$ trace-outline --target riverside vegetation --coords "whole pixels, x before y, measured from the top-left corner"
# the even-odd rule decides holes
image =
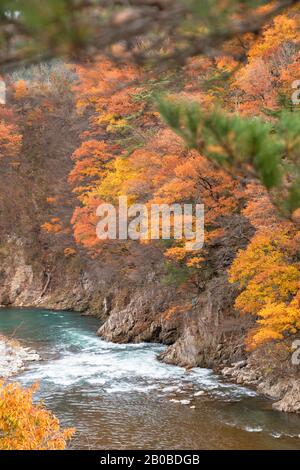
[[[1,56],[7,99],[0,109],[0,305],[5,306],[30,306],[77,311],[99,318],[99,336],[111,342],[158,342],[169,346],[158,356],[161,361],[190,368],[197,366],[221,369],[225,377],[256,386],[260,391],[276,400],[274,407],[283,411],[300,412],[300,367],[292,362],[293,344],[300,336],[300,167],[299,146],[300,132],[298,84],[300,76],[298,1],[221,2],[163,1],[133,2],[131,8],[112,5],[108,23],[104,22],[108,13],[95,2],[54,2],[48,11],[39,11],[38,2],[27,2],[17,19],[3,13],[0,19],[1,42],[8,41],[6,31],[13,31],[20,42],[9,44],[7,56]],[[103,202],[116,204],[120,195],[127,195],[129,201],[149,205],[153,203],[205,204],[205,246],[199,251],[186,251],[184,240],[138,242],[130,240],[99,241],[96,234],[96,208]],[[1,385],[0,403],[7,403],[0,416],[0,445],[10,448],[51,448],[63,448],[73,431],[61,431],[57,420],[45,410],[31,404],[32,390],[22,390],[16,385]],[[23,400],[39,421],[35,440],[29,436],[21,443],[18,426],[27,426],[20,404]],[[97,44],[92,14],[103,15],[103,32]],[[90,27],[74,27],[80,20],[77,14],[86,8]],[[156,18],[161,27],[160,42],[154,42]],[[36,12],[35,25],[30,20],[29,3]],[[45,34],[40,34],[46,22],[55,26]],[[31,47],[18,49],[24,39],[29,41]],[[50,427],[57,437],[43,434]],[[83,37],[70,34],[75,28]],[[9,437],[11,426],[16,436]],[[13,1],[5,9],[14,8]]]

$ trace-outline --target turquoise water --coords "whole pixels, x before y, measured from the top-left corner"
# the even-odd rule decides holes
[[[206,369],[197,368],[188,372],[182,368],[163,364],[157,361],[156,356],[164,348],[159,345],[142,344],[134,345],[117,345],[103,341],[95,335],[99,324],[95,318],[81,316],[76,313],[26,309],[0,309],[0,332],[8,335],[13,333],[22,343],[37,350],[43,359],[39,362],[30,364],[27,370],[14,378],[26,386],[38,380],[40,384],[39,398],[43,399],[47,407],[57,415],[65,426],[76,426],[77,432],[70,448],[106,449],[300,449],[300,420],[298,416],[280,413],[272,410],[270,401],[257,396],[253,390],[223,382],[221,378]]]

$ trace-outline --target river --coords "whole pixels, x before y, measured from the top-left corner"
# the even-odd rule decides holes
[[[77,432],[69,448],[79,449],[300,449],[300,416],[280,413],[272,410],[270,401],[256,395],[254,391],[243,387],[223,382],[221,378],[209,370],[198,368],[188,371],[182,368],[163,364],[157,361],[156,356],[164,348],[160,345],[146,344],[118,345],[102,341],[95,333],[99,324],[95,318],[81,316],[77,313],[27,309],[0,309],[0,332],[8,335],[13,333],[23,344],[35,348],[43,359],[39,362],[31,363],[26,371],[13,378],[26,386],[36,381],[41,381],[38,396],[59,418],[64,426],[76,427]]]

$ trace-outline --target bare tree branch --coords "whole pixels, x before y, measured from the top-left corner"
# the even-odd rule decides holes
[[[17,67],[48,60],[55,57],[59,57],[77,60],[81,57],[92,59],[95,55],[107,52],[110,46],[123,42],[137,62],[142,63],[149,61],[149,51],[151,51],[151,62],[162,64],[184,64],[189,57],[202,54],[210,55],[217,55],[223,43],[235,37],[239,37],[248,32],[257,34],[275,16],[287,8],[299,5],[300,0],[278,0],[270,10],[261,15],[251,13],[247,18],[232,21],[221,28],[203,34],[197,33],[187,34],[183,32],[181,26],[183,20],[191,16],[191,12],[188,7],[188,3],[177,0],[106,0],[99,1],[83,0],[77,3],[73,0],[67,0],[68,16],[64,20],[61,27],[68,33],[64,45],[63,32],[59,29],[61,21],[53,19],[54,29],[53,36],[44,35],[39,36],[34,29],[27,26],[21,14],[17,17],[13,16],[0,16],[0,37],[7,37],[7,43],[0,54],[0,67],[6,72]],[[173,47],[169,53],[161,55],[158,50],[169,38]],[[144,39],[148,46],[142,50],[136,51],[133,45],[137,38]],[[80,30],[82,21],[85,35],[76,34],[76,29]],[[62,44],[58,39],[62,35]]]

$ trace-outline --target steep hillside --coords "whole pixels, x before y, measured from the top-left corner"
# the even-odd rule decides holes
[[[260,34],[250,33],[224,41],[219,54],[193,57],[178,70],[163,71],[160,76],[153,70],[131,61],[118,63],[102,55],[81,64],[53,62],[23,70],[6,77],[8,85],[8,106],[1,106],[0,175],[0,305],[5,306],[30,306],[79,311],[99,318],[99,335],[112,342],[160,342],[169,346],[159,359],[188,367],[201,366],[222,369],[226,377],[259,387],[261,391],[277,398],[287,397],[276,407],[286,411],[299,411],[299,369],[291,360],[294,340],[298,339],[300,328],[299,202],[299,131],[298,106],[291,101],[289,85],[299,71],[299,14],[292,8],[268,23]],[[97,234],[97,207],[103,202],[116,205],[123,194],[132,202],[148,208],[155,204],[205,204],[205,245],[201,248],[188,250],[188,236],[182,239],[100,240]],[[197,222],[192,214],[191,227]],[[174,217],[170,227],[175,231]]]

